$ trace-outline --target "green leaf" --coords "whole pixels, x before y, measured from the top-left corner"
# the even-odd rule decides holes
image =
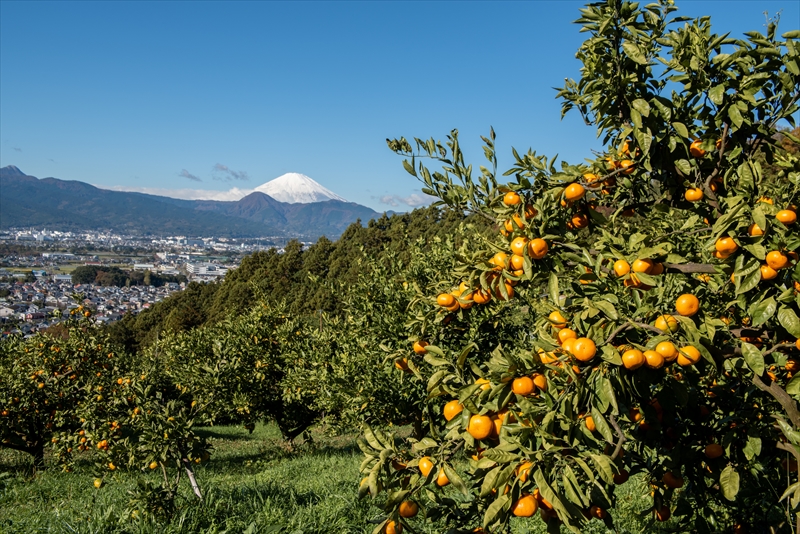
[[[723,471],[720,476],[720,483],[722,490],[723,496],[727,499],[731,501],[735,500],[737,493],[738,495],[739,489],[740,477],[733,467],[729,464]]]
[[[469,491],[461,477],[450,466],[446,462],[443,466],[444,472],[451,484],[457,489],[465,496],[469,495]]]
[[[555,272],[551,272],[549,277],[548,286],[548,291],[549,297],[555,306],[560,306],[560,296],[559,289],[558,278]]]
[[[749,313],[752,319],[752,326],[755,327],[759,326],[765,323],[774,315],[777,308],[777,304],[774,298],[771,297],[763,300],[755,305],[750,307]]]
[[[742,294],[756,287],[761,280],[760,265],[758,261],[753,258],[750,262],[740,270],[736,270],[734,276],[736,287],[736,295]]]
[[[607,301],[603,300],[592,301],[592,305],[593,305],[604,313],[609,319],[613,320],[617,320],[619,316],[614,305]]]
[[[743,449],[743,451],[747,460],[751,460],[756,457],[760,455],[761,451],[761,439],[757,437],[753,436],[748,436],[747,443]]]
[[[679,159],[675,161],[675,167],[683,174],[687,176],[691,174],[691,168],[692,170],[691,164],[688,160],[684,159]]]
[[[718,106],[722,104],[723,102],[725,87],[721,84],[715,86],[710,89],[708,94],[711,101]]]
[[[639,64],[644,65],[648,64],[646,57],[642,53],[638,46],[633,43],[629,41],[625,41],[622,45],[623,50],[628,58]]]
[[[437,358],[429,354],[424,355],[424,360],[428,363],[433,366],[443,366],[449,364],[448,360],[443,359],[441,358]]]
[[[595,407],[593,407],[591,412],[592,418],[596,427],[597,431],[602,435],[605,440],[609,442],[613,442],[614,438],[612,431],[610,427],[602,413]]]
[[[741,127],[743,123],[743,119],[741,113],[737,107],[732,105],[728,109],[728,116],[733,124],[737,129]]]
[[[679,122],[674,122],[670,124],[672,125],[672,126],[679,135],[684,138],[688,138],[689,137],[689,133],[687,128],[683,123]]]
[[[762,353],[753,345],[744,341],[742,344],[742,351],[744,359],[748,366],[757,376],[761,376],[764,372],[765,368],[765,362]]]
[[[609,456],[594,454],[588,454],[598,468],[598,473],[605,482],[609,484],[613,483],[613,470]]]
[[[796,338],[800,338],[800,320],[793,310],[786,306],[782,306],[778,311],[777,317],[780,323],[790,334]]]
[[[500,496],[488,507],[484,516],[483,527],[486,528],[493,523],[499,518],[506,507],[510,507],[510,497],[507,493]]]
[[[795,396],[800,395],[800,374],[796,374],[786,385],[786,392],[791,395]]]
[[[646,100],[639,98],[641,99],[635,99],[632,104],[633,108],[637,110],[642,116],[648,117],[650,112],[650,106]]]
[[[753,220],[765,233],[768,228],[768,222],[763,210],[763,207],[760,205],[752,210],[752,214]]]

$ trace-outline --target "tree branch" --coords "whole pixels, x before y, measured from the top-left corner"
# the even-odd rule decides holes
[[[769,386],[764,383],[754,372],[752,381],[755,386],[768,393],[779,402],[795,428],[800,428],[800,411],[798,411],[797,405],[793,398],[775,381],[771,381]]]
[[[609,415],[609,419],[619,439],[617,443],[614,451],[610,457],[612,461],[616,459],[622,450],[622,446],[626,439],[613,414]]]
[[[690,263],[678,264],[664,263],[663,265],[667,273],[668,272],[693,273],[707,273],[712,274],[717,272],[715,266],[711,264]]]

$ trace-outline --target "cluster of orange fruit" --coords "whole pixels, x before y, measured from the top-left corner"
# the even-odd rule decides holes
[[[771,280],[777,277],[779,270],[790,267],[792,263],[797,261],[798,258],[796,252],[791,252],[785,253],[780,250],[773,250],[766,254],[765,262],[760,268],[761,280]],[[715,244],[714,257],[720,260],[727,260],[733,256],[740,247],[733,238],[729,236],[723,236],[718,238]],[[797,222],[797,217],[796,212],[792,209],[781,210],[775,215],[776,219],[784,225],[789,226]],[[759,227],[756,223],[752,223],[748,230],[748,234],[753,237],[764,236],[764,230]],[[730,281],[734,282],[734,277],[732,273]]]

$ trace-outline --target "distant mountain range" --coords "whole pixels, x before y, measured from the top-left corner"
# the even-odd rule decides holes
[[[359,219],[364,222],[382,215],[368,207],[348,202],[303,174],[290,173],[258,187],[255,191],[237,201],[185,200],[139,193],[104,190],[83,182],[48,178],[40,179],[27,175],[15,166],[0,167],[0,230],[15,227],[43,227],[68,231],[110,230],[117,233],[137,235],[168,235],[246,237],[282,236],[314,239],[324,235],[334,240],[351,224]]]

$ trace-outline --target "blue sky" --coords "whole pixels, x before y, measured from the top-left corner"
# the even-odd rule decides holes
[[[286,172],[304,173],[341,196],[374,209],[404,211],[418,204],[420,184],[402,169],[401,160],[386,148],[386,137],[443,137],[457,127],[469,159],[477,165],[483,162],[479,139],[492,125],[497,132],[501,171],[509,166],[511,145],[578,162],[599,146],[593,128],[584,126],[576,112],[562,120],[553,88],[579,73],[575,52],[584,38],[574,23],[582,3],[567,0],[515,2],[69,2],[29,2],[1,0],[0,5],[0,166],[14,164],[33,176],[80,180],[97,185],[183,195],[177,190],[249,190]],[[681,15],[710,15],[717,33],[763,30],[765,12],[782,12],[781,31],[800,28],[800,3],[796,0],[678,0]]]

